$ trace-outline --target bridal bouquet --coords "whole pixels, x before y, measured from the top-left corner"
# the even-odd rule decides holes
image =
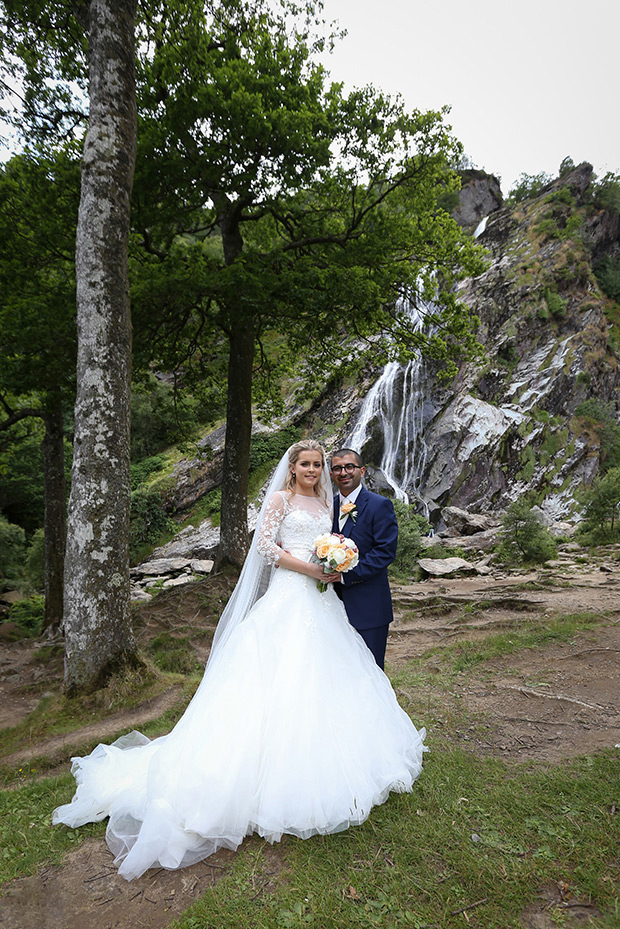
[[[325,574],[329,574],[336,570],[343,573],[358,565],[359,555],[358,548],[352,540],[333,533],[328,533],[318,537],[314,543],[313,560],[322,565]],[[323,592],[327,589],[327,585],[319,580],[318,585],[319,590]]]

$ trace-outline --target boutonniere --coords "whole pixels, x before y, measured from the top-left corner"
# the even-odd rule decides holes
[[[354,524],[357,516],[357,507],[356,503],[352,502],[346,502],[342,504],[340,511],[343,516],[347,516],[351,518]]]

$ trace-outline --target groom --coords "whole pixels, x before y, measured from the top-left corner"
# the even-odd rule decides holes
[[[393,506],[390,500],[367,490],[361,483],[365,470],[360,455],[351,449],[341,448],[333,453],[331,460],[331,476],[339,492],[334,497],[334,511],[333,532],[343,534],[355,542],[359,550],[359,561],[356,567],[342,575],[342,581],[335,584],[336,591],[343,601],[349,621],[362,637],[373,654],[378,665],[383,669],[389,624],[393,618],[392,606],[387,569],[396,556],[398,529]]]

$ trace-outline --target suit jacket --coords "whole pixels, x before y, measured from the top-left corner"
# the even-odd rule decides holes
[[[349,515],[340,531],[339,526],[340,494],[334,495],[334,511],[333,532],[341,532],[355,542],[359,550],[359,564],[343,576],[343,583],[334,585],[343,602],[350,622],[356,629],[365,630],[389,624],[393,618],[392,604],[387,572],[388,567],[396,556],[398,528],[393,506],[389,499],[369,491],[363,485],[356,500],[357,515],[354,521]]]

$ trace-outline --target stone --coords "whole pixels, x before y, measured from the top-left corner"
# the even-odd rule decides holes
[[[164,582],[162,586],[166,589],[184,585],[185,584],[189,583],[193,580],[192,576],[188,575],[183,575],[175,578],[171,578]]]
[[[423,558],[418,560],[418,564],[426,574],[439,577],[446,576],[458,573],[479,573],[477,568],[471,563],[460,557],[450,557],[443,559],[431,559]]]
[[[465,549],[469,551],[487,551],[493,548],[498,540],[499,528],[495,528],[465,536],[456,536],[442,537],[442,545],[447,548],[454,548]],[[434,544],[434,539],[429,539],[428,544],[429,546]]]
[[[145,562],[135,567],[131,568],[130,573],[135,576],[166,575],[182,571],[186,566],[190,564],[190,559],[186,558],[161,558]]]
[[[191,571],[195,574],[209,574],[212,570],[214,565],[214,561],[209,559],[195,559],[190,562]]]
[[[442,508],[441,515],[444,522],[449,530],[453,530],[454,534],[461,536],[467,536],[494,528],[497,524],[497,520],[491,517],[480,514],[471,513],[465,510],[455,506],[450,506]]]
[[[131,588],[130,598],[132,602],[147,602],[151,600],[153,595],[144,590],[140,588]]]

